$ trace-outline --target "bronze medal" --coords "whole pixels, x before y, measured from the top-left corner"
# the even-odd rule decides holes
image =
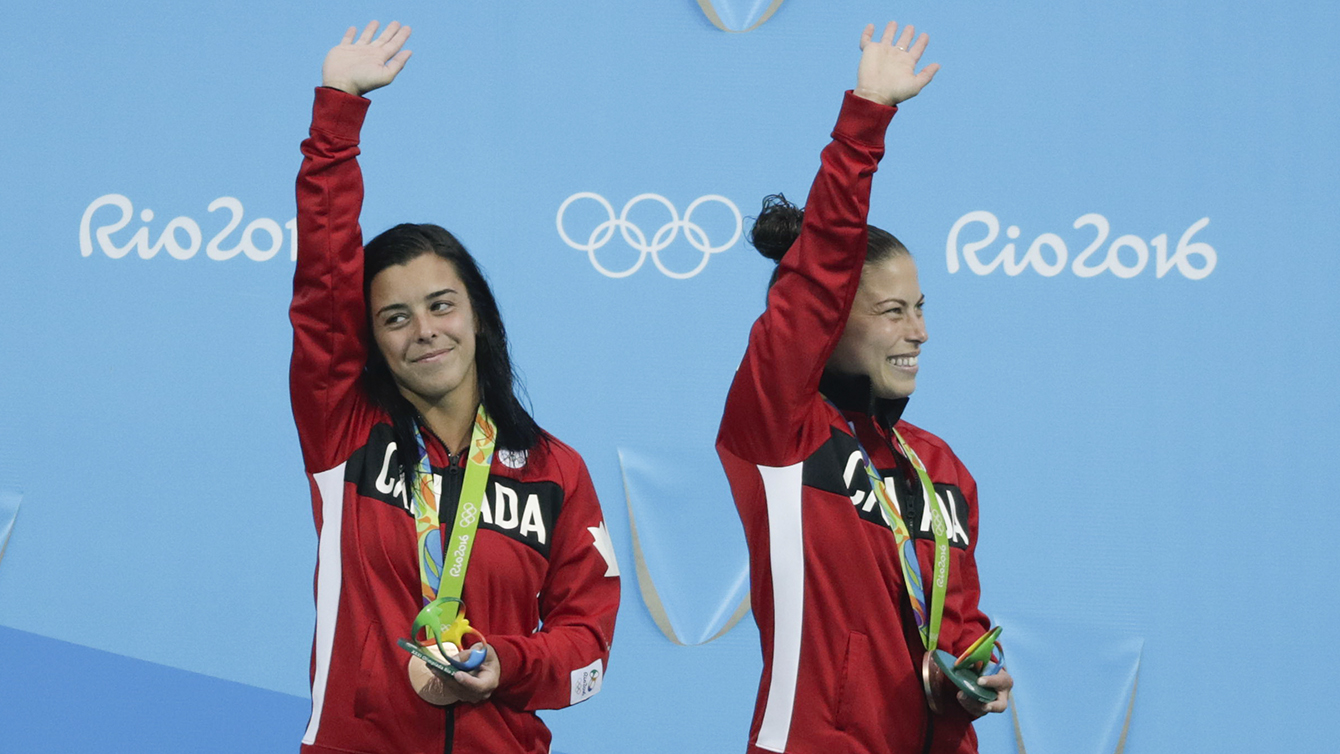
[[[443,679],[427,665],[425,661],[415,656],[411,656],[407,667],[410,684],[421,698],[428,703],[442,707],[448,706],[460,700],[457,696],[448,689]],[[436,645],[430,645],[423,649],[439,658],[443,658]]]
[[[937,714],[941,712],[937,700],[939,692],[943,685],[943,673],[939,667],[933,660],[933,652],[927,652],[923,657],[921,674],[923,683],[923,690],[929,707],[932,713]]]

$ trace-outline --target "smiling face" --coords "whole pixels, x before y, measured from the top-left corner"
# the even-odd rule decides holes
[[[870,376],[873,394],[888,399],[910,396],[915,389],[920,347],[927,339],[923,315],[924,297],[921,292],[914,261],[905,253],[865,265],[849,318],[841,338],[828,362],[828,367],[840,373]]]
[[[373,278],[369,291],[369,307],[374,341],[385,360],[400,391],[421,413],[458,395],[473,401],[477,392],[475,360],[476,319],[465,287],[452,263],[433,253],[424,253],[403,264],[386,267]]]

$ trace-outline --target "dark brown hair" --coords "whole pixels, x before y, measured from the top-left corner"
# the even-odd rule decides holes
[[[782,193],[765,196],[762,207],[749,233],[749,242],[765,257],[778,263],[802,232],[804,210],[787,200]],[[872,225],[867,225],[868,237],[865,264],[877,263],[896,256],[910,256],[909,250],[891,233]],[[778,270],[774,270],[768,286],[776,282]]]
[[[471,255],[451,233],[438,225],[404,223],[388,229],[371,240],[364,248],[364,300],[369,303],[371,284],[376,275],[388,267],[405,264],[425,254],[435,254],[451,264],[464,285],[477,322],[475,365],[481,401],[498,428],[496,448],[517,451],[527,450],[546,437],[516,394],[519,380],[512,366],[505,330],[498,306],[487,280]],[[371,336],[371,315],[369,311],[367,359],[363,377],[368,397],[391,416],[400,461],[407,484],[412,481],[417,464],[417,444],[414,438],[415,425],[421,418],[411,403],[400,393],[384,357]]]

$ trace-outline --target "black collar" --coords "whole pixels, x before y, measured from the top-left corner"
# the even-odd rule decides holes
[[[909,400],[907,397],[893,399],[879,398],[873,394],[869,375],[853,375],[837,373],[826,369],[820,381],[820,392],[842,411],[849,411],[867,414],[887,428],[892,428],[899,420]]]

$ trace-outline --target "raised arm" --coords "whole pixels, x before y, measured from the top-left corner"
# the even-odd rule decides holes
[[[348,450],[338,445],[348,434],[343,431],[360,401],[359,382],[366,359],[364,334],[367,326],[363,290],[362,235],[358,221],[363,199],[362,176],[356,161],[361,126],[369,103],[359,95],[389,83],[401,69],[410,52],[400,50],[411,30],[393,22],[376,38],[377,22],[372,22],[357,39],[351,27],[340,44],[328,53],[323,69],[323,88],[317,88],[309,137],[302,144],[303,161],[297,180],[298,255],[290,317],[295,332],[290,374],[291,400],[307,469],[315,473],[337,466]]]
[[[827,428],[806,426],[809,406],[818,399],[818,385],[827,361],[843,332],[864,264],[871,179],[884,152],[884,133],[899,103],[917,95],[940,68],[936,63],[918,72],[914,70],[929,40],[924,33],[914,41],[913,26],[904,27],[895,44],[898,26],[890,22],[879,41],[873,40],[874,26],[867,26],[861,37],[862,52],[855,89],[848,93],[808,198],[800,236],[781,260],[777,281],[769,292],[767,309],[752,328],[746,353],[729,393],[718,442],[745,461],[778,467],[799,461],[809,449],[827,439]]]

